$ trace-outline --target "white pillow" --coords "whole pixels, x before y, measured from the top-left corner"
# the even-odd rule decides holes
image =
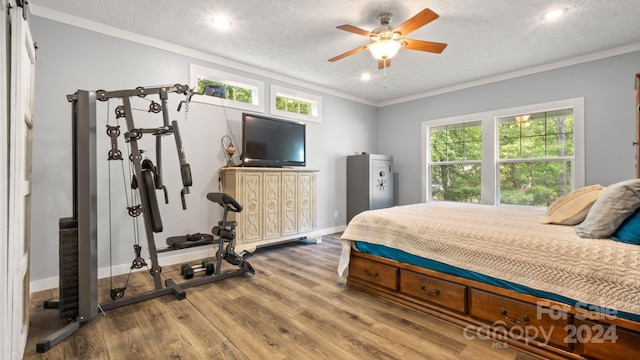
[[[594,185],[590,186],[584,187],[575,190],[559,198],[550,205],[546,212],[547,218],[542,223],[566,225],[575,225],[581,223],[586,217],[591,207],[599,197],[606,187],[599,185]]]

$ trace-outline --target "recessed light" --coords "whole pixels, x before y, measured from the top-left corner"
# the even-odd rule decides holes
[[[232,22],[230,18],[226,16],[222,15],[217,15],[212,18],[211,21],[214,27],[221,30],[226,30],[230,28],[232,24]]]
[[[567,8],[555,8],[557,9],[552,9],[544,13],[543,18],[546,20],[551,21],[556,20],[561,17],[567,12]]]
[[[367,81],[372,79],[372,75],[369,73],[362,73],[360,76],[360,80]]]

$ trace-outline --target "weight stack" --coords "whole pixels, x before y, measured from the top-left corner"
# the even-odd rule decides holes
[[[59,303],[60,317],[67,319],[75,319],[79,315],[78,282],[78,220],[71,217],[69,218],[59,218]]]

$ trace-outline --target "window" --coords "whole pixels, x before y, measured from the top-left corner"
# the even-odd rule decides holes
[[[204,94],[203,96],[193,96],[192,101],[200,102],[258,112],[264,112],[264,102],[261,100],[264,95],[264,83],[252,79],[229,73],[192,64],[190,66],[190,84],[195,87],[195,91]]]
[[[482,121],[474,121],[433,127],[430,130],[431,154],[430,176],[431,182],[431,200],[449,200],[469,202],[480,202],[481,186],[482,135]]]
[[[204,78],[199,78],[196,90],[199,93],[203,93],[206,95],[215,96],[243,103],[252,104],[254,96],[254,90],[247,86],[239,85],[235,86],[231,84],[231,82],[224,83],[206,79]],[[209,86],[213,84],[213,88]]]
[[[573,108],[530,114],[522,114],[498,118],[498,151],[499,157],[498,161],[499,173],[500,193],[499,203],[524,205],[547,206],[560,196],[571,191],[571,164],[574,153],[574,127]]]
[[[305,101],[290,97],[282,96],[276,96],[276,109],[293,113],[305,115],[312,115],[312,110],[313,104]]]
[[[294,90],[274,85],[271,85],[271,114],[305,121],[322,122],[322,98],[317,96]]]
[[[584,98],[572,99],[423,122],[424,152],[423,173],[425,177],[424,201],[448,200],[449,201],[540,206],[547,206],[559,197],[578,187],[584,186]]]

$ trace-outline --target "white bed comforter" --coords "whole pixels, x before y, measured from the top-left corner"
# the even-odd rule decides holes
[[[354,241],[361,241],[383,245],[454,266],[564,296],[582,302],[640,315],[640,246],[622,243],[607,239],[584,239],[577,236],[572,226],[541,224],[544,217],[544,210],[525,207],[446,203],[426,203],[363,212],[352,219],[341,238],[343,249],[338,268],[339,275],[344,276],[347,272],[350,253]]]

